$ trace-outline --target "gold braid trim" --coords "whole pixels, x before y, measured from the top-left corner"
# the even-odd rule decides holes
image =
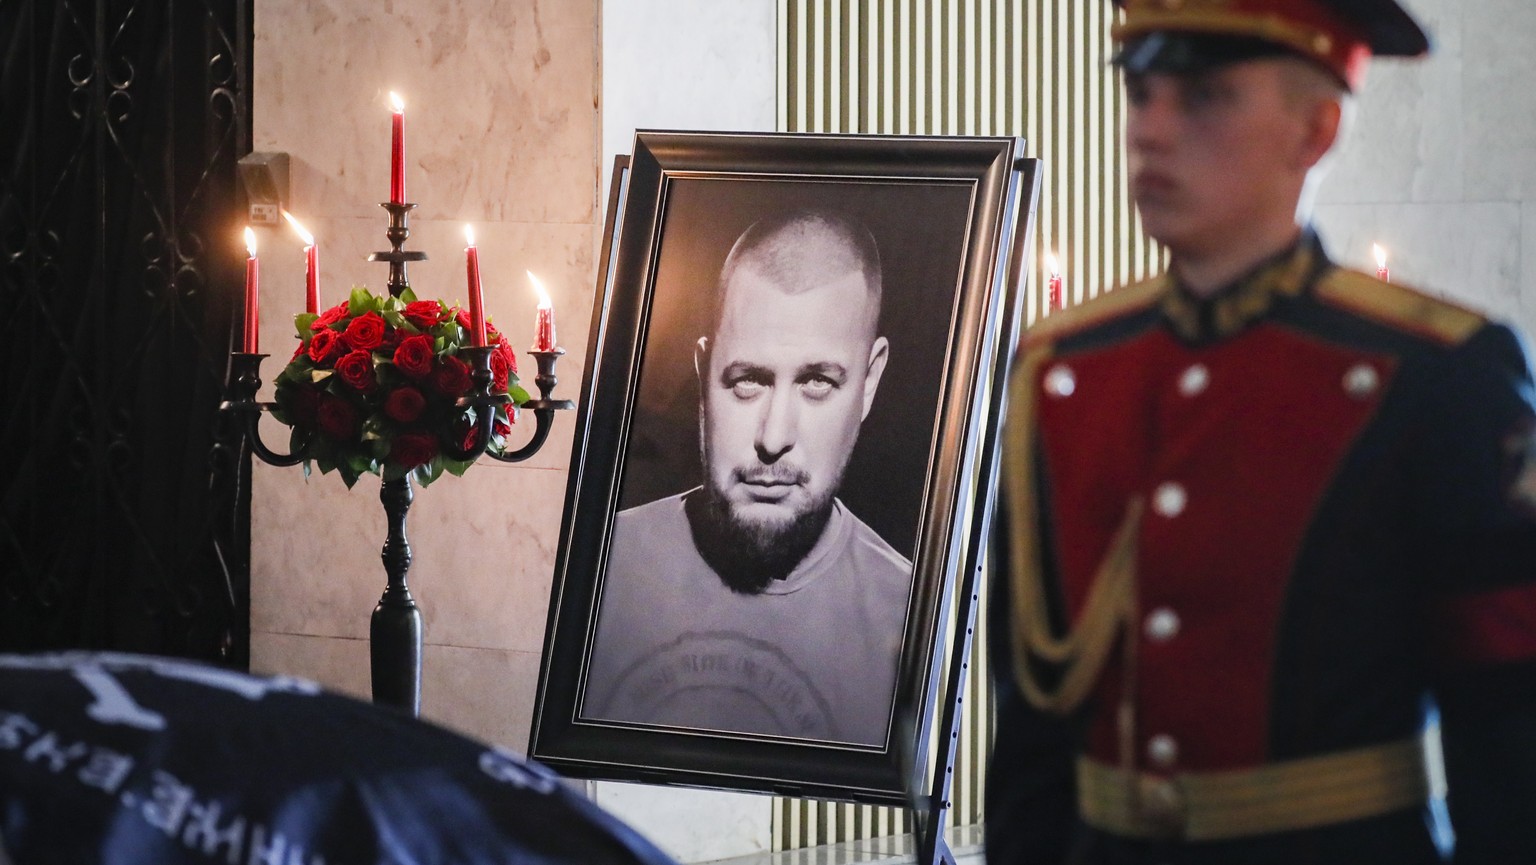
[[[1429,337],[1445,345],[1456,345],[1466,340],[1487,323],[1487,319],[1479,313],[1401,285],[1389,283],[1358,272],[1335,267],[1322,278],[1316,288],[1317,296],[1322,303],[1347,310],[1398,329],[1412,331]]]
[[[1055,637],[1050,624],[1041,555],[1034,469],[1038,371],[1053,357],[1049,344],[1026,350],[1011,387],[1010,412],[1012,419],[1005,429],[1003,463],[1009,523],[1012,648],[1015,677],[1026,699],[1039,710],[1065,715],[1078,708],[1094,686],[1119,633],[1134,619],[1136,543],[1143,505],[1139,497],[1133,499],[1096,574],[1080,619],[1062,638]],[[1032,662],[1037,659],[1062,666],[1062,678],[1054,691],[1046,689],[1034,672]]]

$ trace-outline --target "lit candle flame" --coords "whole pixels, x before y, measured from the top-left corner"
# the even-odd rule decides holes
[[[1046,265],[1049,273],[1053,276],[1060,276],[1059,263],[1053,252],[1048,251],[1046,255]]]
[[[390,90],[389,97],[390,104],[393,112],[399,114],[403,113],[405,108],[403,100],[396,92]]]
[[[282,212],[284,217],[295,231],[301,238],[307,246],[313,246],[315,242],[313,235],[305,229],[303,225],[288,211],[284,210]]]
[[[256,237],[254,232],[248,225],[244,230],[244,239],[246,247],[248,251],[248,255],[252,258],[256,257],[257,252]]]
[[[1373,252],[1378,269],[1385,269],[1387,260],[1387,253],[1385,249],[1378,244],[1373,244]]]
[[[475,247],[475,240],[473,228],[470,224],[465,224],[465,234],[468,247]]]
[[[541,281],[530,271],[525,271],[536,290],[540,298],[538,308],[543,309],[548,309],[552,308],[552,301]]]

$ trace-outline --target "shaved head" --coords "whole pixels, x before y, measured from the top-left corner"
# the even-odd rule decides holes
[[[868,301],[864,309],[871,338],[875,334],[882,297],[882,279],[880,258],[876,242],[866,227],[841,214],[827,210],[799,209],[764,218],[751,225],[736,241],[726,259],[719,278],[712,331],[718,329],[728,293],[740,271],[747,270],[786,294],[800,294],[825,285],[829,277],[855,272],[862,273],[868,292]]]

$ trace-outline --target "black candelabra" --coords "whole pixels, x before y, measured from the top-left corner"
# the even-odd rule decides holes
[[[381,555],[387,577],[386,587],[372,614],[370,624],[370,664],[373,702],[394,706],[419,715],[423,642],[423,620],[406,581],[412,555],[405,531],[406,516],[414,495],[408,474],[383,480],[379,494],[387,519],[387,535]],[[491,346],[471,346],[458,352],[470,369],[471,387],[457,402],[458,407],[475,409],[476,427],[466,446],[457,442],[443,442],[443,453],[456,460],[473,461],[483,455],[505,462],[521,462],[535,455],[546,442],[556,411],[575,408],[573,401],[553,399],[556,361],[565,352],[558,347],[530,351],[538,367],[535,382],[540,397],[523,402],[519,408],[533,412],[536,427],[530,440],[519,449],[499,453],[487,450],[492,438],[496,408],[511,400],[507,394],[492,394]],[[220,408],[241,418],[240,429],[250,449],[262,461],[275,466],[293,466],[310,458],[310,439],[299,438],[290,453],[279,453],[263,444],[258,423],[276,404],[256,400],[261,384],[260,367],[267,354],[232,351],[226,402]],[[388,290],[396,298],[408,285],[407,262],[427,260],[426,253],[401,249],[409,235],[408,216],[415,203],[383,203],[390,217],[386,234],[393,249],[370,254],[368,260],[390,263]]]

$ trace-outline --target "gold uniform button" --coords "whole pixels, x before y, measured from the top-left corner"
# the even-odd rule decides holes
[[[1187,504],[1187,493],[1182,486],[1174,482],[1166,482],[1157,486],[1153,496],[1153,508],[1156,513],[1167,518],[1175,517],[1183,512]]]
[[[1044,378],[1043,387],[1048,394],[1058,397],[1066,397],[1072,395],[1075,391],[1076,383],[1075,374],[1071,368],[1065,365],[1057,365],[1049,370]]]
[[[1188,397],[1196,396],[1206,390],[1210,381],[1210,374],[1208,369],[1205,365],[1196,363],[1187,368],[1180,376],[1178,386],[1180,393]]]
[[[1380,388],[1380,376],[1374,367],[1366,363],[1362,363],[1351,367],[1344,375],[1342,382],[1343,387],[1346,393],[1358,399],[1364,399],[1374,394]]]

